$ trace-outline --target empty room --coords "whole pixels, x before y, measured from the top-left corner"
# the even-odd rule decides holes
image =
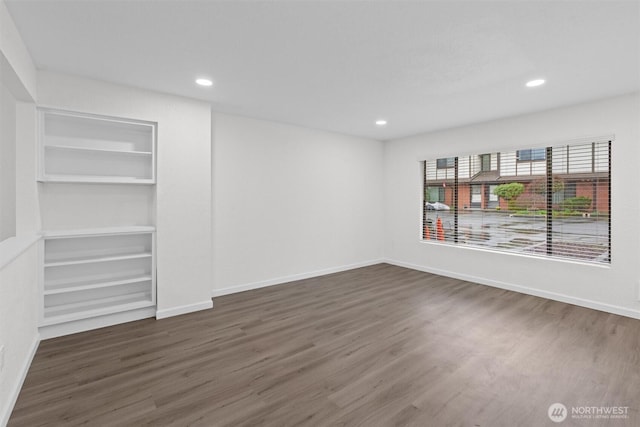
[[[640,1],[406,1],[0,0],[0,426],[346,426],[387,427],[640,426]]]

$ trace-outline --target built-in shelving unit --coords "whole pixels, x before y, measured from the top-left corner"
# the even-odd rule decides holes
[[[42,182],[66,182],[155,184],[155,151],[156,123],[41,108],[39,112],[40,118],[40,155],[38,180]]]
[[[45,231],[40,246],[40,288],[41,308],[39,322],[41,336],[47,338],[153,316],[156,310],[155,228],[150,225],[57,231]],[[38,109],[39,118],[38,173],[37,180],[43,183],[39,190],[48,204],[59,208],[64,201],[70,201],[69,216],[80,215],[71,208],[78,205],[78,212],[96,212],[84,205],[99,202],[110,215],[96,217],[95,223],[90,217],[81,217],[82,224],[104,225],[122,209],[131,218],[131,211],[118,199],[113,198],[114,189],[99,184],[119,184],[118,194],[148,197],[151,202],[152,187],[147,191],[132,191],[131,184],[156,184],[156,123],[138,120],[97,115],[42,107]],[[48,214],[45,210],[43,216],[51,226],[63,222],[62,227],[74,224],[57,214],[47,219]],[[77,184],[93,184],[91,199],[82,200],[75,195],[87,194],[87,189]],[[140,209],[141,204],[137,201],[132,209]],[[136,222],[144,215],[133,215]],[[62,194],[66,199],[58,199]]]
[[[40,321],[41,326],[51,325],[142,308],[155,306],[156,301],[155,282],[155,231],[153,227],[120,227],[116,228],[44,232],[41,250],[42,268],[42,311]]]

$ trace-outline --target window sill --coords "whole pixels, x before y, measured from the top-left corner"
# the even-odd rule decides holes
[[[502,250],[498,250],[487,247],[470,246],[446,242],[441,242],[421,239],[419,243],[426,245],[444,246],[464,250],[473,251],[496,254],[500,255],[520,257],[546,261],[551,262],[557,262],[565,264],[570,264],[603,269],[611,269],[611,263],[600,263],[576,260],[576,259],[556,257],[519,252]]]
[[[12,237],[0,242],[0,270],[4,269],[8,265],[38,241],[40,240],[41,236],[34,234],[29,236]]]

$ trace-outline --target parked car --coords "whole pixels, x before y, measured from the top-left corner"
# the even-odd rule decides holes
[[[426,206],[427,210],[446,211],[450,210],[449,206],[443,203],[439,202],[426,202]]]

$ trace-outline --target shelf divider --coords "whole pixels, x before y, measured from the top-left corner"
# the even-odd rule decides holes
[[[152,253],[137,253],[135,254],[129,254],[125,255],[104,257],[88,258],[79,259],[64,261],[58,261],[45,263],[44,266],[46,268],[53,267],[57,267],[71,265],[75,265],[96,263],[116,261],[133,259],[148,258],[152,257]]]
[[[154,153],[145,151],[122,150],[99,148],[83,147],[79,146],[61,145],[45,144],[44,147],[46,149],[56,149],[60,150],[81,151],[86,152],[109,153],[119,154],[134,155],[141,155],[150,156]]]
[[[77,285],[69,284],[69,286],[62,287],[52,287],[48,290],[46,282],[45,285],[44,295],[53,295],[95,289],[118,286],[143,282],[152,280],[152,276],[147,275],[125,279],[101,282],[97,281],[94,283],[82,285]]]

